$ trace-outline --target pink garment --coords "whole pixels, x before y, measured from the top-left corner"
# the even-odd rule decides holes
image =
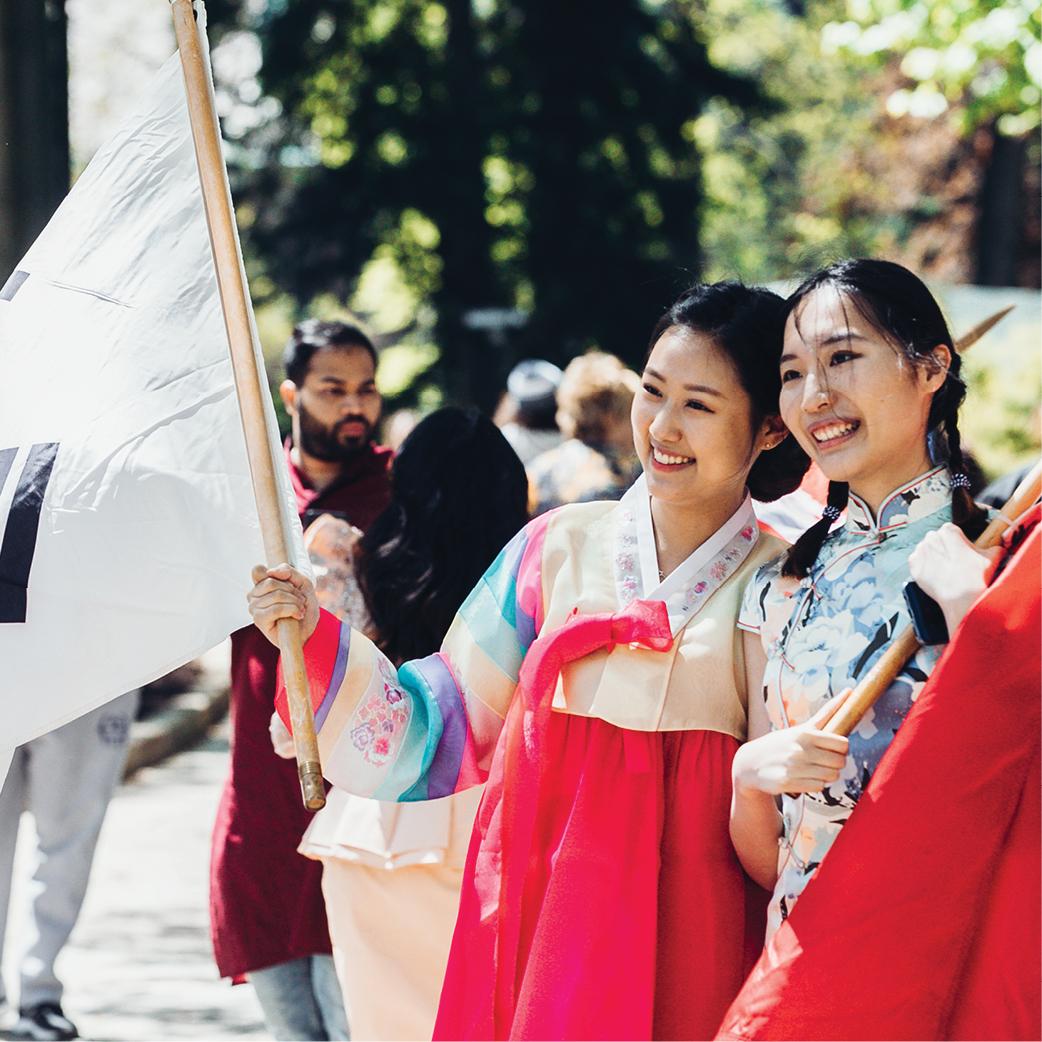
[[[707,731],[640,732],[620,728],[602,720],[551,712],[551,697],[562,665],[613,643],[636,643],[650,650],[667,651],[673,644],[663,603],[636,601],[617,615],[577,616],[555,632],[534,642],[523,663],[519,686],[496,751],[470,849],[459,915],[434,1038],[709,1038],[760,947],[766,893],[748,903],[759,923],[746,931],[746,881],[729,841],[730,764],[738,744],[730,735]]]

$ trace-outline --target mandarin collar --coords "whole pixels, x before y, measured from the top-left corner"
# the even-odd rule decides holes
[[[951,488],[948,470],[945,465],[941,465],[911,480],[893,491],[881,503],[877,519],[873,519],[871,511],[867,504],[854,493],[850,493],[848,502],[846,528],[853,533],[879,533],[895,529],[928,516],[951,504]]]

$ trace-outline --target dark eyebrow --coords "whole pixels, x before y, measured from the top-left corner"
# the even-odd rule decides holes
[[[721,391],[705,385],[688,384],[684,384],[683,389],[688,391],[704,393],[722,398],[726,396]],[[654,370],[650,368],[645,368],[644,373],[651,376],[657,380],[665,382],[665,377]]]
[[[867,341],[866,337],[854,330],[837,330],[812,345],[806,339],[804,343],[808,346],[824,347],[831,346],[838,343],[854,341]],[[797,356],[792,353],[784,353],[779,359],[779,365],[796,360]]]
[[[866,338],[856,331],[849,330],[837,331],[820,341],[820,346],[829,346],[836,343],[857,340],[865,340]]]

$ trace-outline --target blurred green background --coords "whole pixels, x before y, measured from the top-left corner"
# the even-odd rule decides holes
[[[928,280],[944,303],[956,336],[1008,302],[1017,310],[974,349],[967,363],[971,389],[964,415],[968,440],[992,475],[1039,450],[1040,104],[1042,97],[1042,9],[1034,0],[528,0],[207,0],[218,104],[258,322],[274,383],[279,377],[278,355],[293,323],[307,314],[359,316],[377,335],[382,351],[379,379],[390,409],[470,401],[492,411],[513,363],[536,355],[562,363],[594,344],[639,366],[653,322],[681,288],[699,278],[784,283],[843,255],[876,255],[903,262]],[[159,0],[4,0],[0,7],[0,65],[51,68],[37,88],[41,117],[65,102],[52,86],[68,13],[74,169],[82,167],[131,90],[172,46],[167,5]],[[39,123],[27,139],[37,154],[13,147],[0,154],[0,219],[7,219],[5,165],[24,161],[23,194],[42,184]],[[10,211],[32,219],[0,241],[0,266],[12,266],[35,232],[27,225],[54,208],[56,189],[43,204]],[[0,91],[0,122],[17,138],[5,97]]]
[[[970,287],[1039,287],[1039,111],[1042,64],[1039,5],[1021,0],[934,2],[922,0],[707,0],[581,4],[541,0],[369,0],[365,2],[210,0],[216,69],[230,69],[221,100],[232,139],[235,186],[265,344],[280,345],[294,320],[305,313],[338,314],[347,306],[387,336],[379,380],[391,407],[464,399],[492,409],[508,369],[518,358],[537,354],[561,363],[593,343],[639,366],[652,322],[680,288],[695,278],[785,281],[840,255],[879,255],[902,261],[930,279],[958,334],[1007,302],[1018,308],[970,357],[965,431],[987,472],[999,473],[1038,450],[1039,294]],[[489,311],[500,330],[474,329],[468,317]]]

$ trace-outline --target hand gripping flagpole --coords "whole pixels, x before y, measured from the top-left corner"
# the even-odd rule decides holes
[[[196,22],[193,0],[170,0],[185,82],[190,121],[211,245],[267,562],[270,567],[290,561],[265,410],[261,376],[257,366],[248,296],[239,254],[236,228],[222,151],[209,68]],[[278,637],[304,805],[311,810],[320,809],[326,802],[298,620],[284,618],[278,622]]]
[[[907,662],[922,646],[911,626],[898,635],[824,727],[824,731],[849,736],[864,715],[891,685]],[[1042,462],[1039,462],[1024,478],[1000,512],[989,524],[973,544],[979,549],[987,549],[998,545],[1004,532],[1015,523],[1016,519],[1033,505],[1042,491]]]

